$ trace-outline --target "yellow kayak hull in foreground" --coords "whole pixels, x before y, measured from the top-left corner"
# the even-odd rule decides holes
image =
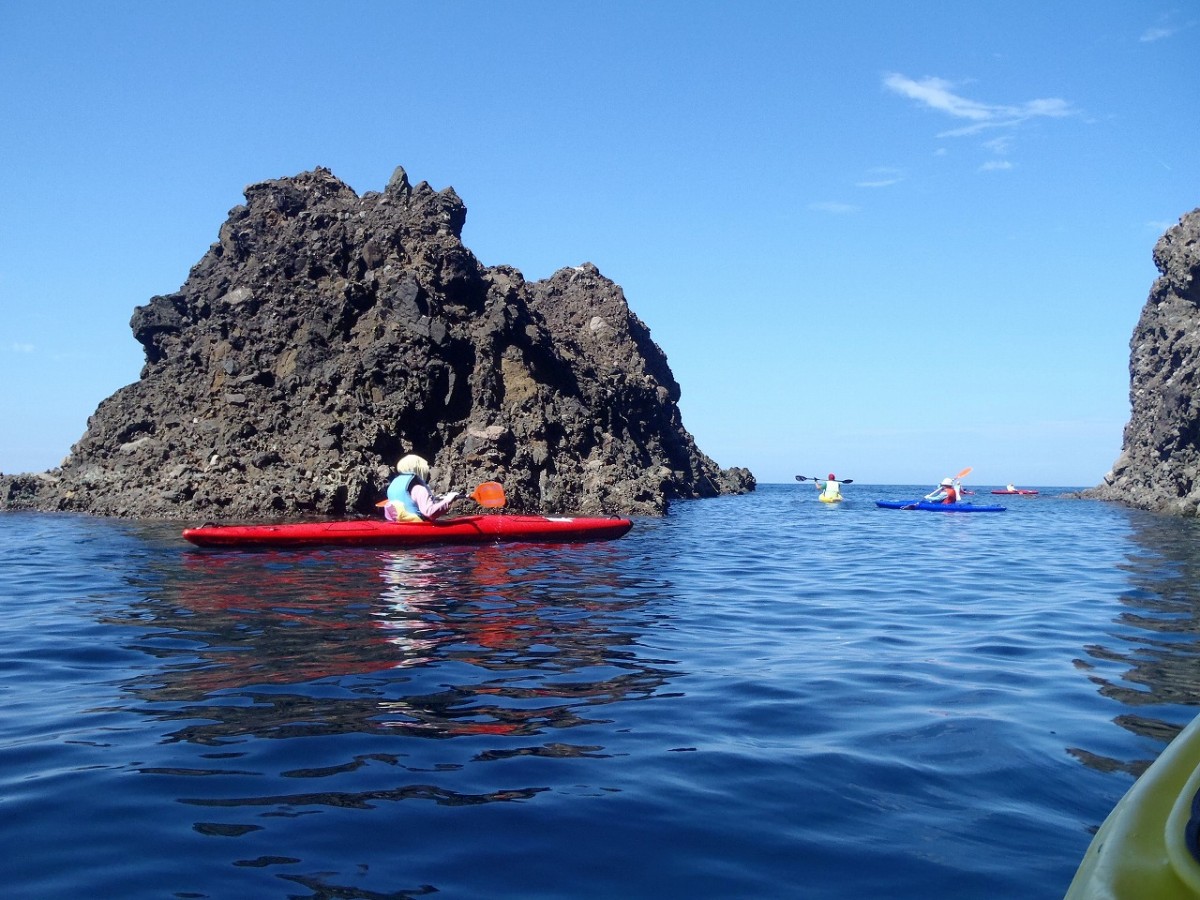
[[[1090,898],[1200,898],[1200,845],[1196,839],[1200,828],[1200,811],[1192,811],[1200,788],[1200,717],[1196,718],[1166,747],[1155,762],[1137,780],[1105,820],[1089,846],[1066,895],[1066,900]]]
[[[841,502],[844,498],[840,496],[834,497],[827,497],[824,495],[818,495],[818,499],[822,502],[827,503],[834,503]]]

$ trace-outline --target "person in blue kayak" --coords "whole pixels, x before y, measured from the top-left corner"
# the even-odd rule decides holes
[[[925,500],[934,503],[938,503],[949,504],[959,502],[961,495],[961,490],[954,480],[948,477],[943,479],[938,487],[932,492],[924,497]]]
[[[399,460],[396,467],[398,474],[387,489],[387,501],[384,506],[384,516],[389,521],[412,522],[431,521],[444,514],[458,497],[460,493],[453,491],[439,498],[434,495],[427,484],[430,474],[430,468],[426,459],[410,453]]]
[[[828,501],[832,501],[841,500],[840,485],[834,473],[829,473],[828,478],[824,483],[814,479],[814,483],[820,492],[820,497]]]

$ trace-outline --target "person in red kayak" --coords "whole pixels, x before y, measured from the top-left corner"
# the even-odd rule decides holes
[[[444,514],[458,497],[458,492],[453,491],[439,498],[434,495],[427,484],[430,474],[430,467],[425,459],[417,455],[409,454],[400,459],[396,466],[398,475],[389,485],[387,492],[387,501],[384,507],[385,518],[389,521],[414,522],[431,521]]]
[[[924,499],[930,502],[948,504],[959,502],[961,495],[961,491],[958,485],[956,485],[953,479],[948,477],[943,479],[938,487],[931,494],[926,495]]]

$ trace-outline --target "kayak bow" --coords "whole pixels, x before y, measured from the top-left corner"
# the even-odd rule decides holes
[[[1139,900],[1143,898],[1192,898],[1200,896],[1200,807],[1200,717],[1196,718],[1168,745],[1115,806],[1093,838],[1067,891],[1066,900]]]

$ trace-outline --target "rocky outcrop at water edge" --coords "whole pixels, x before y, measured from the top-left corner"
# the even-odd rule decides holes
[[[630,310],[621,289],[591,264],[565,268],[543,281],[528,283],[515,267],[482,265],[460,240],[467,208],[451,187],[438,191],[398,169],[385,190],[359,195],[324,168],[250,186],[181,288],[135,309],[130,325],[146,356],[140,379],[102,401],[61,467],[45,474],[0,476],[0,509],[68,510],[105,515],[212,520],[374,515],[398,457],[412,451],[431,459],[434,489],[465,488],[489,479],[503,482],[512,508],[550,513],[661,514],[670,501],[754,490],[754,477],[744,468],[723,469],[698,449],[679,412],[680,387],[645,324]]]
[[[1200,209],[1195,209],[1164,234],[1154,247],[1154,260],[1160,274],[1153,285],[1130,342],[1130,420],[1124,429],[1122,452],[1102,484],[1082,493],[1085,497],[1119,501],[1139,508],[1195,517],[1200,509]]]

